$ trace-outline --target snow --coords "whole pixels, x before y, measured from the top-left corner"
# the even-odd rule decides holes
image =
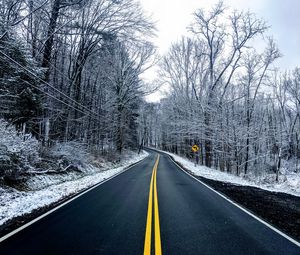
[[[250,186],[255,187],[274,192],[281,192],[289,194],[296,196],[300,196],[300,174],[286,171],[284,175],[280,175],[278,184],[275,180],[275,174],[266,174],[263,176],[255,176],[250,174],[246,176],[238,176],[225,172],[204,166],[199,165],[195,166],[195,163],[187,159],[172,153],[167,152],[163,151],[165,153],[173,157],[174,160],[185,168],[192,172],[194,175],[203,177],[209,179],[230,183],[237,185]]]
[[[24,135],[17,131],[14,126],[11,125],[7,122],[0,118],[0,145],[1,151],[6,150],[9,152],[17,153],[23,162],[24,168],[31,169],[32,167],[31,165],[39,161],[40,159],[38,152],[39,148],[39,144],[37,140],[33,136],[29,134]],[[6,154],[5,152],[2,156]]]
[[[59,183],[52,179],[52,185],[47,184],[46,188],[38,189],[40,184],[37,186],[33,185],[34,181],[30,184],[37,190],[25,191],[19,191],[12,188],[4,189],[0,187],[0,225],[13,218],[33,211],[34,210],[58,201],[65,197],[79,192],[125,170],[128,166],[141,160],[148,156],[147,152],[143,151],[140,155],[132,155],[121,161],[118,167],[103,171],[95,168],[93,173],[85,176],[74,180],[65,181],[65,179]],[[40,179],[35,183],[48,182],[50,177],[46,176],[39,177]],[[77,176],[70,176],[68,173],[69,179],[75,178]]]
[[[28,157],[32,154],[33,157],[37,157],[37,153],[39,145],[38,141],[33,137],[29,134],[24,135],[26,136],[21,135],[17,131],[14,126],[8,124],[8,122],[7,122],[2,119],[0,119],[0,145],[6,147],[8,151],[22,153]]]

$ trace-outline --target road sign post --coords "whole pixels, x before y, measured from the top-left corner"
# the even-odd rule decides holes
[[[199,162],[199,154],[197,153],[199,150],[199,146],[195,144],[194,144],[191,149],[192,149],[193,153],[194,151],[195,159],[195,167]]]
[[[197,153],[195,157],[196,161],[196,165],[200,164],[199,163],[199,154]]]

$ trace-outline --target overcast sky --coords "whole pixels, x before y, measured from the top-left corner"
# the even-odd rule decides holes
[[[283,56],[276,64],[282,69],[291,69],[297,66],[300,67],[300,0],[224,0],[225,5],[240,10],[249,10],[254,13],[259,17],[264,19],[271,27],[267,33],[273,36]],[[193,20],[192,13],[199,8],[209,8],[219,0],[140,0],[145,10],[148,14],[152,14],[153,19],[155,20],[158,31],[157,33],[158,37],[154,41],[158,47],[161,54],[166,53],[171,43],[176,41],[183,35],[187,35],[187,27]],[[152,71],[145,76],[150,77],[154,75]]]

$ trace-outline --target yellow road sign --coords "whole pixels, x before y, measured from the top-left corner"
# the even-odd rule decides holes
[[[192,150],[193,152],[197,152],[199,150],[199,146],[195,144],[195,145],[192,146]]]

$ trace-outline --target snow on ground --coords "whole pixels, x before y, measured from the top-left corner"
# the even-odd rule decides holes
[[[92,186],[116,174],[121,172],[130,165],[143,159],[149,155],[144,151],[139,155],[131,155],[124,160],[122,160],[118,167],[103,171],[98,169],[98,172],[94,171],[93,173],[77,179],[75,180],[64,181],[57,184],[51,185],[39,190],[25,191],[18,191],[12,188],[6,189],[0,188],[0,225],[13,218],[33,211],[34,210],[58,201],[63,198],[69,195],[74,194],[82,190]],[[49,181],[49,179],[46,175],[42,177],[38,177],[40,182],[44,179],[44,183]]]
[[[277,184],[275,181],[275,174],[267,174],[263,176],[256,176],[252,175],[242,176],[238,176],[218,170],[199,165],[195,166],[195,163],[187,159],[172,153],[167,152],[163,151],[173,157],[174,160],[180,164],[185,168],[191,171],[194,175],[203,177],[209,179],[225,182],[232,183],[237,185],[250,186],[256,187],[270,191],[277,192],[281,192],[297,196],[300,196],[300,174],[296,173],[286,172],[285,175],[280,175],[279,181]]]

